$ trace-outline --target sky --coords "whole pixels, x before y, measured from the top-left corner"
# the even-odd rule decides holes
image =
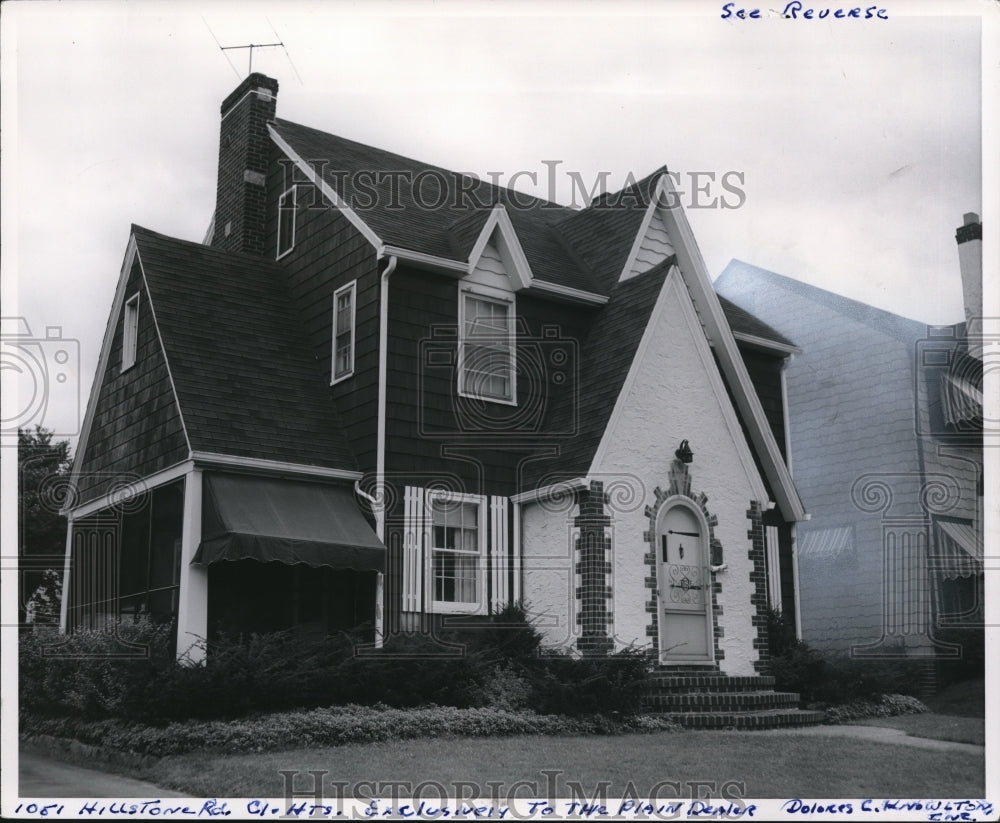
[[[445,167],[509,181],[519,172],[517,188],[568,204],[585,200],[574,179],[589,191],[602,177],[612,190],[665,164],[679,176],[694,234],[713,277],[734,257],[929,324],[953,323],[964,319],[955,233],[964,213],[983,209],[981,16],[998,10],[993,0],[955,0],[947,5],[883,1],[889,20],[790,20],[765,7],[760,20],[723,19],[723,4],[706,0],[693,3],[303,3],[14,2],[2,5],[3,316],[24,318],[33,340],[62,335],[35,347],[43,358],[66,350],[68,380],[54,384],[29,422],[40,422],[75,444],[132,223],[184,239],[202,240],[213,212],[220,103],[247,73],[247,51],[221,51],[219,46],[283,42],[284,48],[255,49],[253,69],[279,79],[278,116]],[[744,194],[738,208],[691,208],[724,194],[719,182],[725,174]],[[7,383],[3,425],[30,408],[24,392],[13,401]],[[709,191],[691,195],[692,172]]]

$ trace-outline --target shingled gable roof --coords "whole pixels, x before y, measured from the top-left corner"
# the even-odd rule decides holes
[[[661,167],[641,180],[620,190],[600,195],[585,209],[573,213],[558,224],[559,232],[577,251],[590,268],[604,293],[609,293],[615,286],[656,190],[660,177],[667,172],[666,167]]]
[[[552,421],[552,430],[559,431],[576,431],[576,435],[561,446],[559,456],[551,460],[533,461],[527,464],[522,483],[525,490],[587,475],[597,451],[667,275],[676,262],[672,256],[644,274],[616,285],[612,291],[609,302],[600,310],[581,347],[581,366],[574,410],[562,404],[556,412],[562,419]]]
[[[776,286],[782,288],[875,329],[904,343],[909,343],[926,332],[926,325],[904,317],[762,268],[734,258],[716,279],[714,284],[717,292],[725,291],[735,296],[740,291],[740,278],[749,276],[771,282]],[[770,331],[771,339],[777,340],[781,335],[748,313],[747,314]],[[719,293],[720,300],[726,299]]]
[[[315,169],[321,169],[324,181],[383,244],[465,264],[494,206],[503,203],[534,278],[604,297],[612,293],[662,176],[668,172],[665,166],[624,188],[598,196],[586,209],[577,210],[419,161],[277,118],[273,123],[273,132],[286,150]],[[722,307],[734,332],[741,332],[788,346],[795,345],[745,311],[726,301]],[[405,180],[425,180],[426,189],[417,194]],[[448,186],[447,196],[442,196],[436,186]]]
[[[131,230],[192,451],[352,471],[356,470],[356,462],[338,422],[336,411],[301,333],[301,326],[285,288],[283,269],[272,262],[168,237],[134,225]]]
[[[276,118],[271,129],[281,148],[322,174],[323,180],[383,244],[442,259],[464,263],[492,207],[498,203],[505,205],[534,276],[543,281],[596,294],[598,285],[580,261],[560,242],[553,225],[575,212],[570,208],[456,172]]]
[[[741,334],[773,342],[792,349],[797,349],[796,344],[764,322],[720,294],[716,294],[732,331],[737,336]]]

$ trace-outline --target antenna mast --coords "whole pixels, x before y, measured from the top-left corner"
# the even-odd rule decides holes
[[[220,44],[219,48],[224,52],[230,50],[245,49],[249,49],[248,75],[252,73],[253,48],[257,48],[280,47],[284,48],[284,45],[281,41],[276,43],[262,44],[253,44],[223,47]]]

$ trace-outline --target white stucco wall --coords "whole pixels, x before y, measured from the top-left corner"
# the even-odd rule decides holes
[[[572,523],[580,510],[569,500],[563,505],[552,502],[523,504],[521,512],[523,596],[529,617],[543,635],[545,644],[550,647],[571,647],[580,631],[576,623],[576,607],[575,590],[577,583],[573,562],[574,541],[576,533]]]
[[[655,503],[654,488],[668,489],[669,468],[680,441],[688,438],[695,457],[689,468],[692,492],[708,495],[707,510],[719,519],[713,534],[722,543],[727,569],[716,576],[723,589],[716,602],[723,607],[718,619],[725,633],[719,645],[726,655],[719,665],[725,673],[753,675],[757,653],[752,644],[757,634],[750,617],[756,612],[750,601],[752,593],[748,510],[752,499],[758,499],[763,485],[735,419],[686,289],[676,269],[665,283],[647,345],[642,349],[626,384],[624,402],[612,421],[591,473],[592,479],[603,480],[606,488],[618,479],[639,484],[645,505],[616,506],[613,498],[610,506],[613,523],[614,626],[616,646],[656,643],[645,635],[650,619],[644,608],[651,591],[644,584],[650,569],[642,560],[650,545],[642,539],[650,524],[643,508]]]

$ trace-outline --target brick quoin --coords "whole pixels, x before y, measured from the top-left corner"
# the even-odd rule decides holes
[[[265,236],[267,193],[265,182],[271,143],[266,124],[275,118],[278,81],[259,73],[253,73],[246,78],[222,103],[216,207],[212,245],[226,250],[263,256],[265,252]]]
[[[577,642],[577,648],[584,656],[599,656],[608,654],[613,649],[613,642],[609,635],[610,614],[608,604],[611,593],[609,581],[611,539],[605,534],[612,521],[605,511],[605,498],[602,482],[592,481],[589,489],[581,492],[579,499],[579,514],[574,520],[574,526],[579,529],[576,570],[580,577],[580,586],[575,593],[579,602],[578,616],[581,632]]]
[[[767,621],[768,598],[765,565],[765,531],[763,521],[764,512],[758,502],[752,501],[746,515],[751,524],[748,535],[752,543],[748,558],[753,562],[753,571],[749,574],[750,581],[754,586],[754,592],[751,596],[751,603],[756,609],[751,618],[752,625],[756,628],[756,637],[753,641],[753,646],[758,652],[758,660],[754,662],[754,668],[758,673],[766,675],[770,673],[770,655],[767,631]]]

